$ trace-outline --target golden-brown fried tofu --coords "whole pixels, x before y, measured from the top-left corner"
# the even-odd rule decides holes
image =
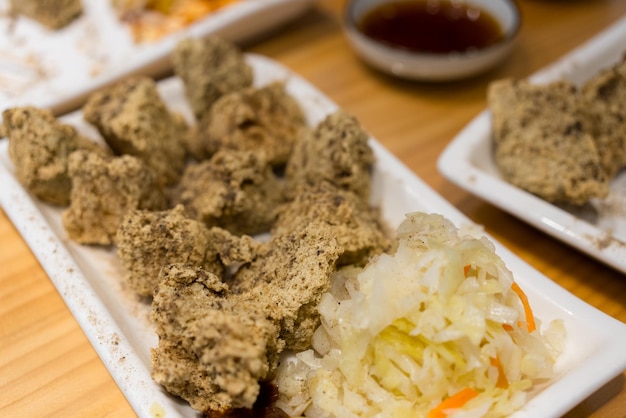
[[[127,154],[139,158],[155,172],[159,185],[166,186],[177,182],[184,168],[186,152],[183,141],[188,132],[188,128],[181,116],[169,112],[158,92],[155,82],[147,77],[131,77],[90,95],[83,109],[84,119],[95,126],[114,152],[119,155]]]
[[[336,263],[343,250],[337,242],[332,227],[323,221],[313,221],[301,228],[278,235],[272,236],[271,240],[262,247],[255,259],[238,270],[231,282],[231,290],[245,298],[257,301],[265,306],[266,316],[280,325],[280,337],[285,343],[285,349],[303,350],[310,347],[311,339],[314,331],[319,323],[318,307],[322,293],[329,289],[331,277],[336,270]]]
[[[172,54],[172,60],[175,74],[181,78],[184,84],[187,99],[198,121],[206,114],[217,99],[226,94],[252,86],[253,76],[251,67],[247,64],[241,51],[236,46],[217,37],[210,37],[205,39],[193,39],[189,38],[181,40],[177,45]]]
[[[286,167],[286,175],[290,190],[296,190],[300,185],[328,181],[343,189],[352,191],[368,201],[370,191],[371,173],[374,160],[373,153],[368,143],[369,136],[354,117],[341,110],[327,116],[314,130],[303,136],[302,140],[295,145],[293,154]]]
[[[116,235],[117,253],[127,273],[127,282],[132,290],[140,295],[151,297],[159,283],[159,272],[165,265],[181,263],[202,268],[206,271],[221,277],[228,266],[236,262],[247,262],[253,259],[257,245],[250,236],[238,237],[221,228],[208,228],[204,223],[185,217],[183,206],[179,205],[172,209],[164,211],[152,211],[138,210],[127,213]]]
[[[281,183],[262,157],[250,151],[242,151],[222,150],[209,159],[187,167],[179,184],[173,190],[171,199],[174,203],[183,205],[189,217],[203,222],[209,226],[219,226],[239,235],[244,234],[253,235],[268,231],[275,219],[277,206],[284,201]]]
[[[153,301],[152,312],[160,342],[152,353],[153,377],[169,391],[187,400],[194,408],[207,414],[222,412],[235,408],[251,408],[259,393],[259,381],[266,379],[275,371],[281,353],[286,349],[301,349],[310,347],[312,335],[319,324],[317,309],[322,293],[330,288],[330,279],[335,270],[335,263],[341,251],[331,231],[322,223],[313,223],[302,229],[273,239],[262,247],[253,261],[241,267],[232,281],[232,290],[216,276],[201,269],[182,265],[169,265],[161,270],[161,279]]]
[[[338,265],[367,263],[370,257],[389,249],[391,243],[388,232],[381,221],[379,211],[369,206],[354,192],[342,189],[328,182],[319,182],[314,184],[302,186],[293,200],[283,205],[279,208],[278,218],[271,231],[275,235],[282,235],[290,231],[301,229],[309,223],[317,221],[325,223],[331,230],[342,250]]]
[[[107,154],[109,150],[79,135],[75,128],[57,120],[49,110],[26,106],[7,109],[3,113],[3,131],[9,139],[9,155],[14,165],[16,178],[28,191],[41,200],[48,203],[64,206],[69,204],[71,185],[67,167],[69,155],[75,150],[82,149],[99,153],[103,155]]]
[[[590,131],[596,143],[602,163],[605,168],[608,177],[612,178],[626,163],[626,59],[623,58],[618,64],[601,72],[582,87],[582,92],[586,114],[590,122]]]
[[[550,202],[582,205],[592,198],[605,197],[608,193],[609,180],[596,143],[590,132],[590,128],[583,111],[583,103],[572,84],[565,81],[544,85],[534,85],[526,81],[502,80],[489,85],[488,96],[492,117],[496,162],[503,177],[514,185],[537,195]]]
[[[136,157],[126,155],[119,157],[103,157],[93,152],[76,151],[70,155],[68,164],[69,174],[72,182],[71,201],[69,208],[63,213],[63,224],[70,238],[81,244],[92,244],[109,245],[114,243],[117,231],[125,215],[130,211],[138,209],[155,210],[164,210],[167,206],[167,199],[159,187],[154,172]]]
[[[82,0],[10,0],[11,12],[15,14],[22,15],[37,21],[49,28],[54,30],[63,28],[81,15],[83,11]]]
[[[292,96],[286,91],[283,83],[276,82],[260,88],[250,88],[224,95],[215,102],[208,113],[199,123],[197,130],[196,144],[189,145],[195,150],[192,154],[200,159],[208,157],[222,149],[249,151],[264,155],[269,164],[273,166],[283,166],[291,154],[294,145],[300,138],[306,123],[302,109]]]
[[[282,351],[278,324],[268,318],[262,304],[252,299],[244,300],[231,296],[227,286],[218,277],[199,268],[175,264],[162,268],[160,285],[152,303],[152,315],[159,338],[158,346],[152,350],[152,377],[170,392],[188,401],[193,408],[204,413],[224,411],[235,408],[251,408],[259,393],[259,381],[267,378],[271,364],[274,369],[278,361],[276,353]]]
[[[319,323],[317,308],[323,292],[329,289],[331,276],[335,271],[335,263],[341,251],[331,231],[325,224],[315,222],[302,229],[272,239],[271,243],[264,244],[253,261],[241,267],[231,282],[232,290],[216,276],[201,269],[182,265],[169,265],[161,270],[161,279],[153,301],[152,316],[156,324],[160,342],[152,354],[153,377],[169,391],[187,400],[196,409],[205,413],[252,407],[259,392],[259,381],[268,378],[277,367],[280,354],[286,349],[301,349],[310,347],[312,335]]]

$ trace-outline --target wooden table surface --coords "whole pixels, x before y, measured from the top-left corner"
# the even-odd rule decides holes
[[[486,86],[491,80],[508,76],[525,77],[563,55],[626,14],[626,0],[518,0],[523,13],[523,24],[519,41],[511,57],[495,70],[472,80],[443,84],[430,84],[396,80],[371,70],[355,57],[341,32],[340,17],[342,1],[321,1],[302,17],[244,46],[246,50],[266,55],[290,67],[359,119],[366,129],[441,195],[528,263],[580,298],[618,320],[626,323],[626,277],[458,188],[444,179],[436,169],[437,157],[454,135],[486,106],[485,96]],[[69,417],[135,416],[133,411],[36,259],[4,212],[0,210],[0,417],[62,416]],[[622,373],[571,411],[566,417],[626,417],[626,373]]]

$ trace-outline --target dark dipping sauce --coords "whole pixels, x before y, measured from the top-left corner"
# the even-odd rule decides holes
[[[499,23],[485,11],[462,2],[456,3],[449,1],[398,1],[378,6],[365,14],[357,24],[357,28],[368,37],[390,46],[417,52],[424,52],[436,54],[446,54],[484,48],[496,43],[503,38],[503,31]]]

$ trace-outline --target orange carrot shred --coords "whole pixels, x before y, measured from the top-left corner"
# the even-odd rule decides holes
[[[447,410],[460,408],[464,405],[470,400],[479,395],[477,391],[471,388],[466,388],[444,400],[434,408],[428,412],[427,418],[446,418],[448,414]]]
[[[498,374],[497,382],[496,383],[496,387],[505,389],[509,387],[509,383],[505,373],[501,362],[500,361],[499,357],[490,357],[490,364],[497,368]]]
[[[529,333],[535,331],[536,327],[534,316],[526,295],[517,283],[513,282],[511,286],[512,290],[517,294],[521,301],[523,305],[526,319],[527,328]]]
[[[466,278],[468,274],[471,269],[471,264],[467,264],[469,265],[464,266],[464,275]]]
[[[512,326],[508,324],[502,324],[502,327],[507,331],[512,331],[514,330],[513,326]]]

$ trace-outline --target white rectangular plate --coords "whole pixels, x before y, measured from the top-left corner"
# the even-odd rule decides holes
[[[504,180],[499,173],[493,157],[491,131],[491,113],[487,108],[471,122],[449,144],[438,159],[438,168],[444,176],[461,187],[570,245],[621,271],[626,273],[626,171],[622,171],[612,182],[609,196],[601,200],[595,199],[583,208],[555,205],[516,187]],[[619,61],[626,50],[626,18],[623,18],[605,31],[573,51],[555,63],[532,76],[530,80],[537,83],[545,83],[561,79],[568,79],[579,85]]]
[[[61,210],[34,200],[16,181],[12,164],[7,153],[7,140],[2,140],[0,147],[0,202],[46,271],[127,398],[139,416],[150,417],[155,412],[165,412],[168,417],[196,415],[189,407],[169,396],[150,377],[150,349],[158,343],[148,318],[149,306],[137,300],[125,287],[122,281],[122,269],[113,251],[78,245],[68,239],[61,223]],[[626,326],[578,299],[526,264],[497,242],[496,249],[527,293],[537,315],[546,324],[554,318],[563,319],[567,330],[566,349],[557,362],[555,378],[536,390],[527,404],[515,417],[545,417],[561,415],[626,368]],[[370,142],[376,156],[372,202],[381,207],[383,218],[395,228],[408,212],[419,211],[442,214],[458,225],[474,227],[464,216],[418,178],[373,138]],[[285,80],[288,91],[301,103],[312,126],[337,109],[336,105],[305,81],[273,61],[256,55],[248,55],[247,59],[254,69],[257,85],[263,85],[273,80]],[[171,109],[190,115],[179,79],[171,78],[160,83],[162,96]],[[95,131],[84,123],[78,111],[63,118],[87,135],[96,137]]]
[[[0,112],[9,107],[29,104],[40,107],[47,107],[58,113],[78,106],[90,92],[126,75],[140,73],[150,75],[157,75],[168,69],[170,53],[180,39],[187,36],[198,37],[217,35],[233,42],[244,41],[294,18],[309,8],[314,0],[242,0],[219,10],[192,24],[184,30],[167,36],[155,42],[135,43],[127,26],[120,22],[110,4],[112,0],[82,0],[85,13],[66,27],[56,31],[47,29],[35,21],[23,17],[13,18],[8,16],[9,0],[0,0],[0,97]]]

